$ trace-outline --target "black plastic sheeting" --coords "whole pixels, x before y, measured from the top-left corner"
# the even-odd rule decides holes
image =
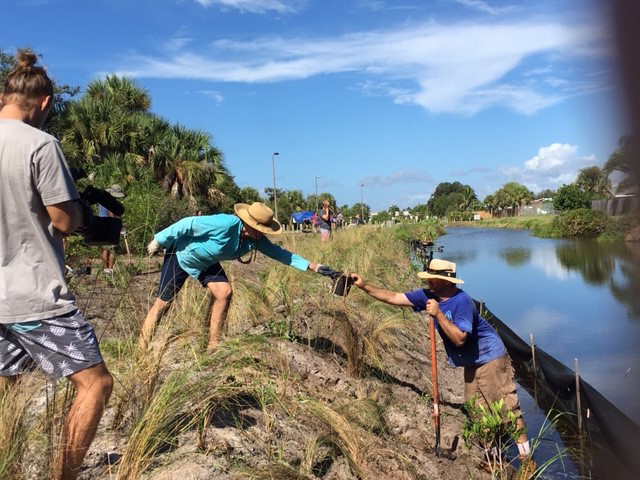
[[[580,378],[579,381],[583,428],[593,441],[604,442],[626,468],[629,478],[640,478],[640,426],[627,416],[589,384]],[[535,378],[538,386],[547,390],[554,398],[554,409],[576,414],[571,417],[577,425],[577,408],[575,372],[538,347],[535,348],[535,373],[533,363],[533,357],[530,345],[525,342],[483,305],[476,301],[476,306],[484,318],[492,324],[502,339],[517,370],[524,371]],[[607,474],[606,478],[617,478]],[[631,471],[639,476],[633,477]]]

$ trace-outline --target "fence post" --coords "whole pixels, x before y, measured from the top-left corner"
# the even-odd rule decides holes
[[[534,402],[536,406],[538,406],[537,395],[537,369],[535,351],[535,346],[534,342],[533,335],[534,334],[530,333],[530,341],[532,357],[532,363],[534,374]]]
[[[537,378],[536,356],[535,355],[535,346],[532,333],[530,333],[530,343],[532,355],[532,362],[534,374]]]

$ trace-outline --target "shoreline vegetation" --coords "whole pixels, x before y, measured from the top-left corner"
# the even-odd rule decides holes
[[[530,230],[532,235],[543,238],[595,238],[600,241],[621,241],[628,240],[635,227],[630,215],[626,215],[611,217],[603,213],[588,209],[579,209],[565,212],[559,215],[529,216],[510,217],[486,219],[478,221],[459,221],[443,223],[444,227],[504,228],[509,229],[525,229]]]

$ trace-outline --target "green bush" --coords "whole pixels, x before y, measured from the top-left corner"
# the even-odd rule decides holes
[[[591,201],[591,197],[589,193],[584,191],[575,185],[571,184],[569,185],[564,185],[558,189],[556,194],[553,198],[554,209],[564,211],[577,209],[590,208]]]
[[[178,200],[169,195],[156,183],[142,180],[129,185],[125,191],[126,197],[120,200],[126,208],[123,217],[123,224],[126,229],[129,247],[134,254],[143,253],[146,245],[152,238],[153,234],[182,218],[196,213],[189,206],[186,200]]]
[[[604,232],[607,227],[609,221],[607,215],[602,212],[584,208],[584,209],[571,210],[564,212],[554,219],[552,227],[562,237],[595,237]]]
[[[622,215],[620,216],[609,217],[606,229],[599,238],[599,240],[610,241],[623,241],[626,235],[633,227],[634,223],[632,217],[629,215]]]
[[[406,241],[418,240],[423,242],[434,241],[439,236],[443,235],[445,232],[444,228],[440,222],[436,219],[428,219],[415,223],[401,223],[394,228],[394,232],[397,238]]]

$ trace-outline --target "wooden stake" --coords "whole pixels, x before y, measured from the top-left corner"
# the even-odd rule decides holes
[[[578,429],[579,433],[582,433],[582,423],[581,400],[580,395],[579,372],[579,368],[578,359],[574,357],[575,373],[576,395],[577,408],[578,422]]]
[[[535,346],[532,333],[530,333],[530,343],[532,355],[532,362],[533,366],[534,376],[537,376],[536,360],[535,353]]]

